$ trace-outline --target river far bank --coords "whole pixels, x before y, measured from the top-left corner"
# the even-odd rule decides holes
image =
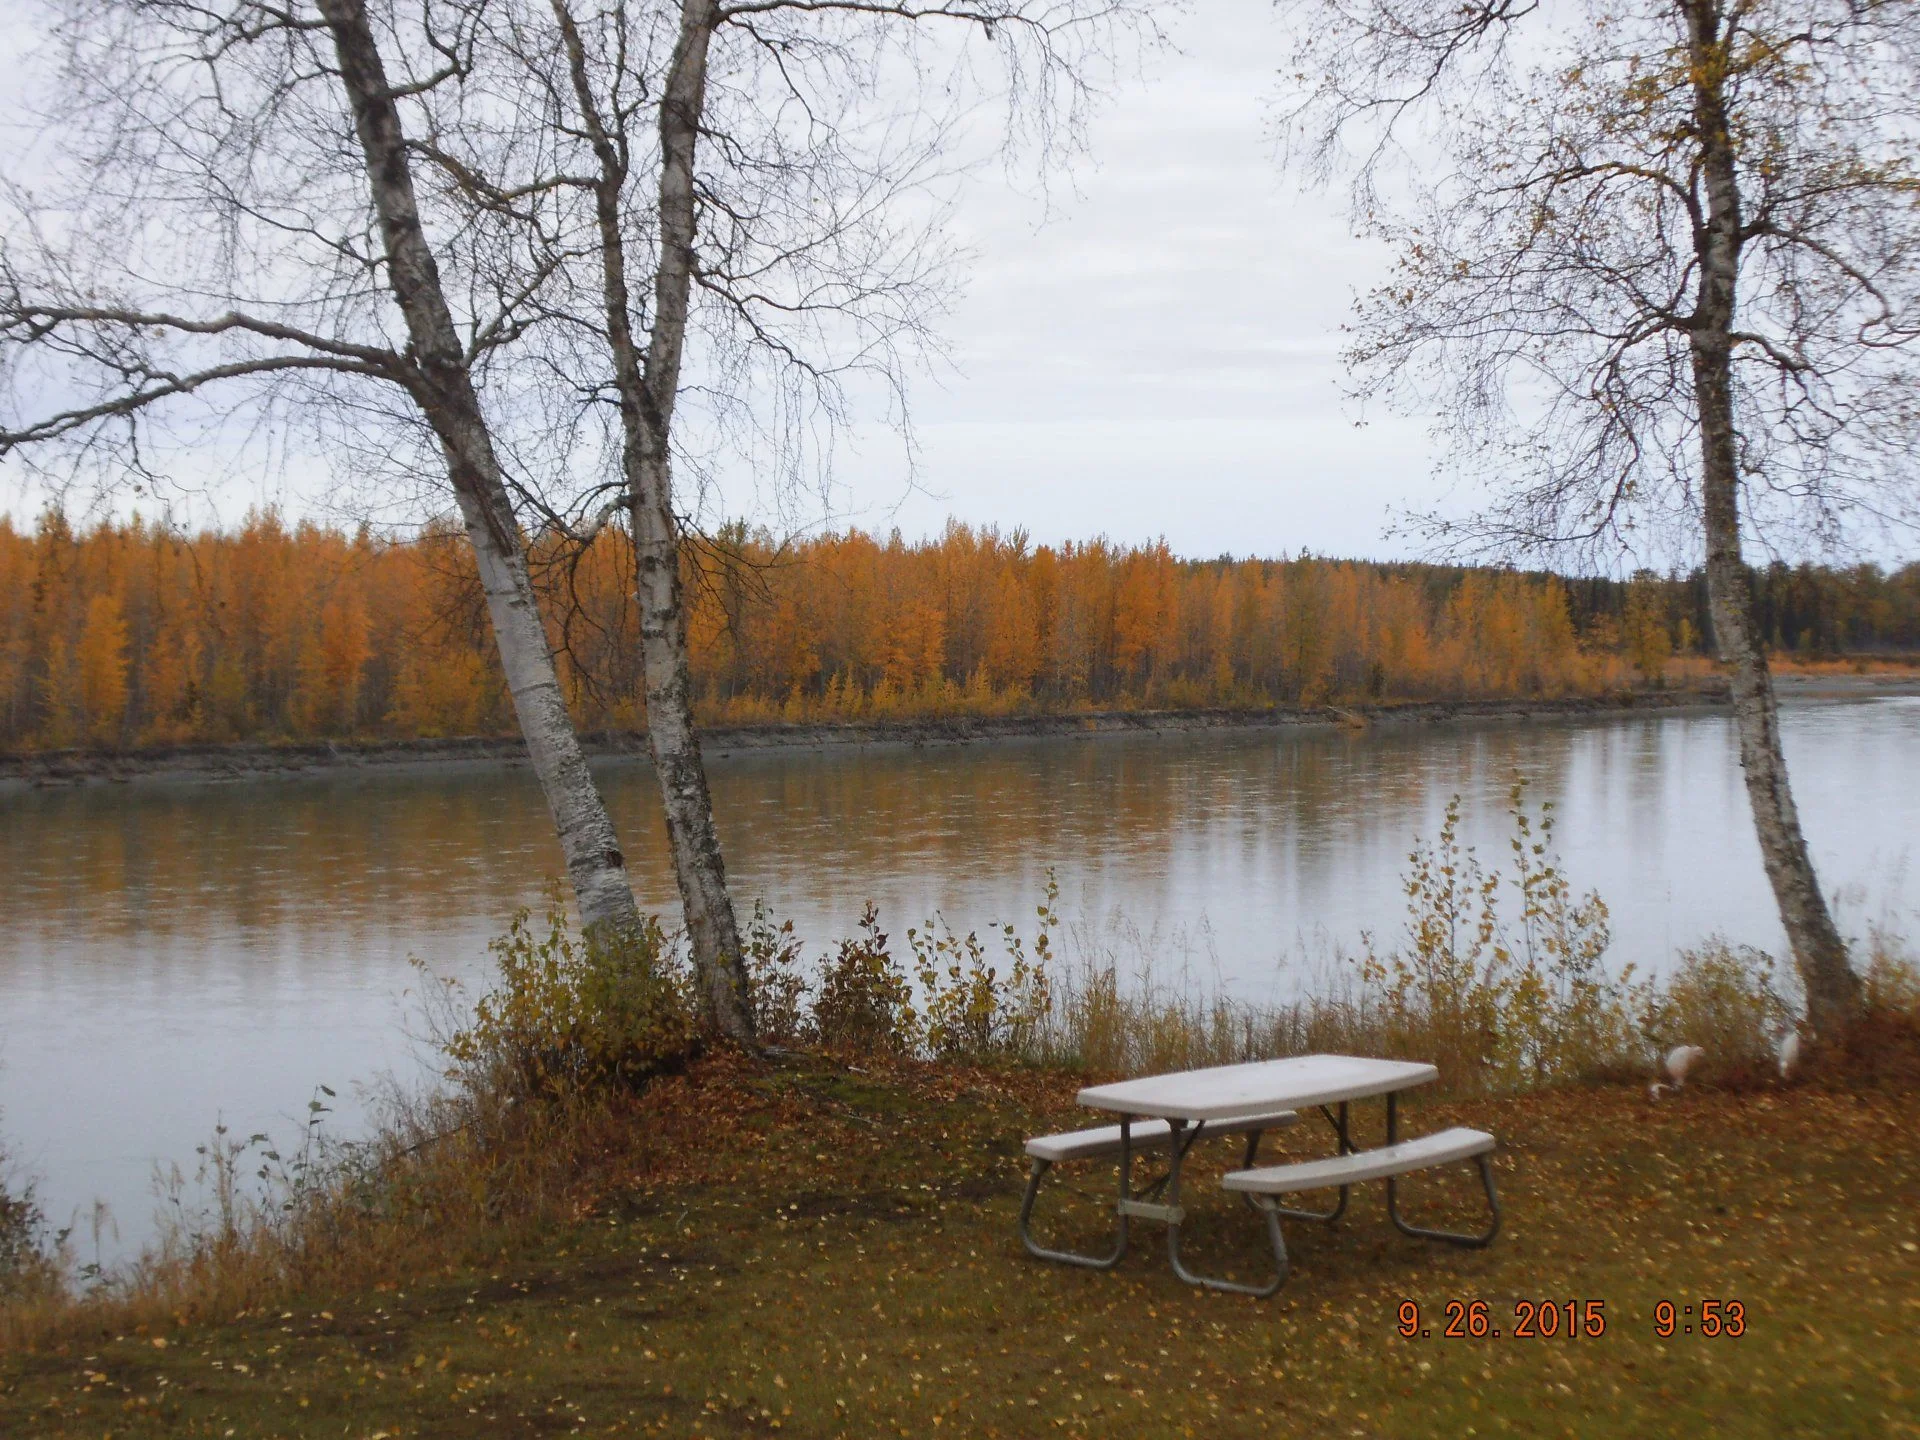
[[[1020,739],[1263,730],[1367,729],[1372,726],[1526,723],[1618,715],[1722,709],[1730,703],[1727,686],[1716,678],[1696,679],[1659,690],[1627,690],[1591,696],[1414,701],[1250,708],[1112,709],[921,717],[901,720],[789,723],[702,727],[702,744],[709,758],[724,759],[738,752],[791,748],[822,750],[846,747],[956,747]],[[330,771],[397,770],[458,765],[517,768],[528,763],[518,735],[313,741],[249,742],[118,749],[67,749],[0,753],[0,791],[136,782],[219,783]],[[1853,699],[1920,694],[1920,671],[1907,667],[1862,671],[1810,668],[1775,674],[1776,689],[1784,699]],[[632,730],[583,734],[583,742],[592,759],[646,759],[646,736]]]
[[[745,751],[855,747],[952,747],[1028,738],[1190,733],[1212,731],[1348,729],[1457,723],[1494,724],[1726,707],[1729,698],[1725,684],[1707,681],[1669,689],[1554,698],[1423,701],[1251,708],[1123,709],[942,716],[890,721],[787,723],[702,728],[702,746],[710,759]],[[252,742],[117,749],[70,749],[0,753],[0,791],[143,782],[216,783],[333,771],[396,770],[453,765],[516,766],[527,764],[522,739],[509,735],[311,742]],[[1781,677],[1787,693],[1849,694],[1920,693],[1920,681],[1904,683],[1881,676]],[[628,731],[589,733],[582,738],[591,759],[646,759],[646,735]]]

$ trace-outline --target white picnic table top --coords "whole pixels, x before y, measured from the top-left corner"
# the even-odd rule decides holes
[[[1081,1106],[1128,1115],[1194,1121],[1225,1119],[1267,1110],[1298,1109],[1387,1094],[1434,1081],[1439,1073],[1432,1064],[1339,1055],[1320,1054],[1207,1068],[1146,1077],[1081,1089],[1077,1098]]]

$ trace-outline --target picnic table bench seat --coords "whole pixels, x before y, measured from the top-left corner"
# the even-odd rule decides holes
[[[1220,1181],[1225,1189],[1259,1195],[1274,1195],[1349,1185],[1469,1159],[1491,1152],[1497,1143],[1491,1134],[1458,1126],[1408,1141],[1318,1160],[1230,1172]]]
[[[1501,1226],[1501,1210],[1489,1158],[1498,1143],[1491,1134],[1458,1126],[1412,1140],[1394,1141],[1374,1149],[1352,1150],[1324,1159],[1230,1172],[1222,1178],[1222,1188],[1239,1193],[1264,1213],[1275,1262],[1275,1278],[1263,1286],[1241,1287],[1255,1293],[1271,1293],[1285,1280],[1290,1264],[1280,1226],[1280,1218],[1335,1221],[1346,1208],[1348,1186],[1384,1178],[1388,1215],[1393,1225],[1405,1235],[1479,1249],[1491,1244]],[[1479,1233],[1432,1229],[1409,1222],[1400,1212],[1396,1187],[1397,1176],[1467,1160],[1475,1162],[1490,1214],[1488,1227]],[[1281,1207],[1274,1197],[1303,1191],[1338,1187],[1340,1203],[1330,1211],[1318,1212]]]
[[[1025,1142],[1025,1153],[1034,1160],[1053,1164],[1068,1161],[1119,1156],[1122,1146],[1121,1125],[1115,1124],[1037,1137]],[[1207,1130],[1214,1133],[1243,1133],[1283,1128],[1298,1123],[1298,1113],[1290,1109],[1208,1123]],[[1130,1143],[1134,1149],[1145,1151],[1166,1146],[1173,1129],[1166,1119],[1140,1119],[1131,1123]]]

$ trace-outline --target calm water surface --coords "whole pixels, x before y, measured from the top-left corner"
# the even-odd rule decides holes
[[[1780,945],[1725,716],[1687,714],[1584,722],[1291,735],[1270,732],[1036,740],[958,749],[883,748],[712,756],[716,808],[739,895],[764,895],[818,949],[852,929],[868,897],[896,936],[937,909],[959,928],[1029,919],[1049,866],[1058,871],[1065,913],[1089,935],[1214,978],[1251,999],[1287,993],[1315,956],[1400,924],[1399,873],[1415,833],[1431,833],[1450,793],[1464,796],[1470,840],[1504,855],[1506,786],[1517,771],[1558,808],[1560,846],[1577,886],[1598,888],[1613,908],[1616,960],[1654,967],[1712,931],[1764,947]],[[119,1222],[113,1255],[150,1233],[155,1165],[190,1159],[215,1122],[291,1138],[317,1084],[338,1090],[341,1125],[355,1122],[354,1085],[384,1071],[417,1074],[414,955],[442,974],[480,977],[487,943],[561,865],[537,788],[524,769],[434,768],[404,773],[1,793],[0,1129],[60,1220],[104,1198]],[[1920,828],[1920,697],[1790,705],[1785,735],[1807,830],[1825,883],[1842,892],[1851,929],[1890,915],[1912,934],[1919,888],[1903,885],[1909,845]],[[602,772],[646,904],[670,911],[674,901],[649,770],[622,762]]]

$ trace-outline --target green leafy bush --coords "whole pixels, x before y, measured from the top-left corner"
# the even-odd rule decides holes
[[[490,943],[499,973],[498,984],[476,1003],[470,1023],[445,1041],[445,1051],[459,1067],[517,1097],[552,1096],[610,1087],[634,1087],[653,1075],[681,1064],[694,1048],[696,1033],[686,977],[671,955],[656,918],[648,916],[633,933],[575,932],[569,923],[562,889],[556,885],[549,892],[543,927],[536,927],[527,907],[517,912],[506,935]]]
[[[917,1046],[919,1028],[909,978],[889,952],[887,936],[879,930],[877,908],[869,901],[864,910],[858,935],[842,941],[837,951],[825,960],[812,1010],[812,1038],[827,1049],[856,1054],[911,1054]]]
[[[988,962],[988,947],[974,931],[958,936],[939,915],[906,933],[914,967],[911,976],[894,956],[871,901],[865,907],[857,936],[844,941],[814,968],[811,987],[802,944],[791,921],[776,921],[763,900],[757,900],[743,930],[743,949],[760,1040],[772,1045],[813,1044],[842,1054],[916,1056],[959,1063],[1033,1056],[1040,1047],[1052,1004],[1048,973],[1059,890],[1050,871],[1045,896],[1037,911],[1040,926],[1030,946],[1012,924],[996,926],[1005,961]]]
[[[40,1236],[44,1226],[44,1216],[37,1202],[33,1187],[28,1185],[16,1191],[0,1187],[0,1293],[6,1293],[40,1254]]]
[[[1794,1021],[1795,1009],[1777,986],[1779,968],[1773,956],[1752,947],[1731,945],[1717,936],[1700,947],[1682,952],[1679,963],[1659,988],[1646,997],[1642,1026],[1647,1041],[1656,1056],[1679,1044],[1698,1045],[1706,1052],[1699,1077],[1718,1083],[1749,1084],[1774,1076],[1779,1068],[1773,1041]]]
[[[1592,891],[1577,898],[1552,846],[1554,821],[1550,802],[1535,819],[1526,807],[1524,782],[1516,780],[1510,792],[1511,866],[1505,874],[1489,871],[1459,838],[1461,797],[1450,799],[1437,838],[1416,842],[1404,881],[1408,915],[1404,944],[1384,953],[1365,935],[1359,965],[1362,1007],[1377,1009],[1377,1023],[1402,1050],[1422,1049],[1461,1083],[1469,1080],[1488,1089],[1538,1084],[1638,1066],[1642,1044],[1634,1019],[1647,994],[1630,968],[1612,977],[1601,964],[1611,937],[1606,904]]]
[[[58,1238],[51,1236],[32,1180],[21,1181],[14,1177],[5,1149],[0,1149],[0,1298],[18,1298],[58,1286]]]
[[[803,972],[803,947],[790,920],[776,923],[764,900],[757,898],[743,938],[744,959],[758,1035],[763,1042],[785,1046],[807,1039],[806,982]]]
[[[1902,938],[1883,926],[1874,926],[1869,932],[1867,963],[1861,972],[1864,1010],[1869,1014],[1920,1022],[1920,964]]]
[[[1037,909],[1039,924],[1031,955],[1013,924],[999,926],[1008,964],[1004,975],[986,960],[986,948],[973,931],[958,937],[938,914],[924,929],[909,928],[907,934],[921,988],[923,1044],[933,1059],[980,1060],[1027,1054],[1043,1031],[1051,1010],[1051,989],[1046,969],[1052,953],[1051,933],[1057,921],[1058,882],[1049,871],[1045,898]]]
[[[1555,822],[1551,802],[1542,805],[1537,822],[1526,810],[1523,783],[1516,780],[1510,792],[1511,866],[1507,881],[1517,896],[1519,912],[1516,929],[1501,953],[1513,979],[1499,1049],[1506,1069],[1528,1072],[1536,1083],[1604,1073],[1633,1063],[1637,1037],[1632,1014],[1647,992],[1630,963],[1616,976],[1607,974],[1602,962],[1611,937],[1608,906],[1591,890],[1577,899],[1551,842]]]

